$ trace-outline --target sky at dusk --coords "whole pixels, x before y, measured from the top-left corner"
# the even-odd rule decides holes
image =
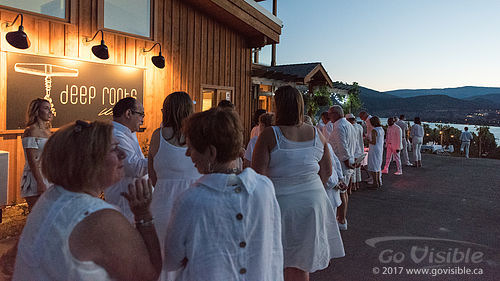
[[[356,82],[363,86],[377,90],[440,88],[467,86],[487,86],[500,87],[500,0],[313,0],[309,1],[289,0],[278,0],[278,16],[284,24],[277,51],[277,64],[284,64],[308,62],[322,62],[332,79],[349,83]],[[270,63],[270,47],[265,47],[261,55],[261,62]],[[259,3],[272,12],[272,0],[268,0]]]

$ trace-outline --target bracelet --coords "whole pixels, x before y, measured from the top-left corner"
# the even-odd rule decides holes
[[[142,219],[138,221],[135,222],[136,228],[139,227],[150,226],[154,225],[153,218],[149,219]]]

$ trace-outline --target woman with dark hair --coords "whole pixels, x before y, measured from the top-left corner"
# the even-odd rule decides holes
[[[413,154],[415,163],[414,167],[422,167],[421,158],[421,147],[423,143],[424,130],[422,126],[421,127],[421,122],[420,117],[415,117],[414,120],[414,124],[411,128],[410,133],[410,138],[412,145]]]
[[[334,211],[325,191],[324,186],[332,173],[332,164],[327,142],[321,133],[314,127],[303,122],[304,116],[304,105],[302,95],[297,89],[291,86],[282,86],[275,93],[276,117],[276,126],[266,128],[260,135],[255,147],[252,160],[252,167],[259,173],[267,176],[272,180],[281,212],[282,238],[284,253],[284,274],[285,280],[309,280],[309,273],[326,268],[335,251],[334,246],[340,237],[335,233],[337,226],[333,221],[335,217]]]
[[[370,173],[373,180],[373,184],[370,188],[376,189],[381,187],[381,174],[383,153],[384,143],[384,138],[385,132],[381,125],[380,119],[376,116],[372,116],[369,120],[370,123],[373,128],[371,132],[371,138],[369,139],[369,143],[368,162],[367,169]]]
[[[262,131],[259,127],[260,121],[259,119],[262,114],[266,113],[267,112],[263,109],[257,109],[254,113],[252,120],[252,129],[250,135],[251,140],[254,137],[259,136],[260,132]]]
[[[49,183],[42,174],[40,162],[41,156],[44,146],[50,135],[51,121],[53,117],[50,102],[44,99],[38,98],[30,102],[27,112],[27,116],[26,128],[22,137],[22,143],[25,154],[25,165],[21,181],[21,195],[26,201],[28,205],[28,210],[30,211],[42,193],[49,187]]]
[[[156,228],[160,242],[162,251],[168,225],[172,208],[178,196],[201,176],[197,171],[190,158],[185,155],[187,150],[185,138],[182,132],[182,124],[185,119],[193,113],[193,103],[189,95],[184,92],[174,92],[166,97],[163,104],[162,113],[163,115],[162,126],[154,131],[152,135],[151,140],[148,158],[148,172],[155,188],[151,208],[153,215],[157,221]],[[175,271],[168,274],[164,267],[159,280],[174,280],[176,275]]]
[[[236,111],[215,108],[194,114],[186,120],[183,130],[186,137],[187,147],[186,155],[190,157],[195,166],[203,176],[187,190],[179,196],[173,210],[165,243],[165,263],[168,270],[180,270],[179,281],[214,280],[244,280],[277,281],[283,280],[282,267],[283,263],[279,206],[276,200],[272,183],[269,179],[258,174],[250,168],[241,171],[237,168],[234,160],[239,156],[243,140],[243,129]]]
[[[61,128],[52,135],[46,143],[42,157],[42,170],[47,179],[54,184],[40,198],[30,214],[20,237],[13,280],[157,280],[161,267],[161,255],[152,216],[149,210],[152,188],[151,184],[142,179],[130,185],[128,192],[122,194],[128,201],[136,223],[134,228],[116,207],[98,198],[105,189],[119,181],[124,175],[123,161],[126,155],[118,146],[118,141],[112,136],[113,125],[108,122],[97,121],[90,123],[80,120]]]

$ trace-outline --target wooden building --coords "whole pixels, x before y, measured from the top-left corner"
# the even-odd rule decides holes
[[[119,98],[130,95],[142,100],[145,108],[144,132],[138,134],[141,145],[147,144],[153,130],[159,126],[161,121],[161,109],[164,98],[173,91],[186,91],[193,97],[196,111],[201,111],[217,104],[220,99],[230,99],[236,106],[245,127],[245,139],[249,135],[252,112],[258,107],[258,97],[252,94],[251,71],[252,64],[251,55],[252,49],[279,42],[282,25],[281,21],[252,0],[65,0],[43,1],[32,0],[28,1],[1,1],[0,6],[0,149],[9,153],[7,204],[20,202],[20,179],[25,162],[21,139],[23,128],[18,121],[24,118],[28,100],[38,97],[44,98],[44,91],[54,99],[57,115],[54,119],[54,128],[84,115],[82,119],[110,118],[110,109]],[[6,40],[6,33],[17,30],[20,20],[10,26],[18,13],[23,13],[23,27],[31,43],[30,47],[24,50],[12,47]],[[93,55],[91,49],[100,42],[101,34],[96,34],[97,30],[103,30],[103,39],[109,50],[109,59],[102,60]],[[158,55],[160,48],[165,60],[165,67],[161,69],[152,64],[151,58]],[[32,85],[39,84],[40,89],[33,92]],[[87,42],[94,34],[98,37],[91,42]],[[136,73],[130,80],[127,73]],[[45,70],[36,69],[41,65],[45,66]],[[157,42],[161,43],[160,47],[153,45]],[[155,47],[149,52],[143,51]]]

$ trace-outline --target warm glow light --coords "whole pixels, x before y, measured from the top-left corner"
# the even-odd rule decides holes
[[[454,138],[454,135],[451,135],[451,138]]]
[[[442,131],[440,131],[439,134],[442,134]]]

